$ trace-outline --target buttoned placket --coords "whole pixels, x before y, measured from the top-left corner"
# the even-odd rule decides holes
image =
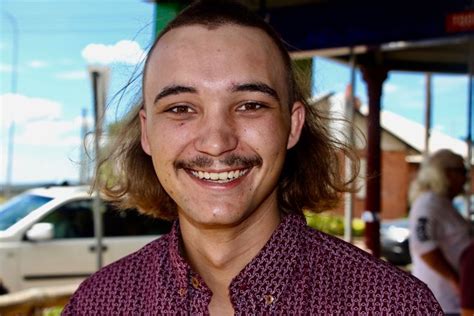
[[[234,307],[235,314],[244,314],[253,311],[260,311],[266,313],[272,313],[279,309],[280,296],[288,290],[288,283],[293,271],[298,270],[295,265],[290,270],[275,265],[275,262],[270,262],[263,260],[268,249],[264,249],[232,282],[229,289],[231,297],[231,301]],[[184,299],[183,306],[187,306],[190,313],[192,305],[194,312],[208,314],[208,305],[212,298],[212,292],[207,287],[200,276],[197,274],[185,263],[186,271],[182,276],[186,275],[180,282],[182,287],[178,290],[180,296]],[[289,249],[288,254],[282,254],[288,258],[285,262],[298,265],[294,258],[299,249],[298,238],[289,238],[293,243]],[[294,229],[288,232],[284,235],[285,230],[276,231],[276,235],[272,235],[271,245],[280,245],[282,236],[288,239],[288,234],[298,232]],[[255,274],[265,276],[262,282],[253,282],[251,276]],[[305,225],[295,221],[293,225],[286,225],[289,227],[297,227],[297,225]],[[278,283],[274,278],[276,275],[280,275]],[[288,215],[287,221],[293,219]],[[182,258],[178,261],[185,262]],[[283,278],[281,272],[285,272]],[[266,288],[262,287],[266,284]]]
[[[190,271],[188,282],[188,303],[193,305],[195,307],[199,306],[199,313],[208,314],[208,309],[212,296],[212,292],[207,286],[199,275],[192,271]],[[189,310],[191,311],[191,307]]]
[[[296,258],[299,253],[301,248],[297,234],[299,225],[304,228],[305,223],[298,218],[288,216],[266,245],[262,250],[231,283],[230,290],[231,299],[234,305],[236,315],[255,312],[260,313],[274,313],[280,310],[284,295],[291,291],[291,285],[294,281],[292,277],[296,271],[300,271],[302,262]],[[288,240],[292,242],[286,244],[285,252],[281,252],[280,245]],[[277,255],[279,257],[277,261],[273,261]],[[285,266],[281,266],[281,262],[285,262]],[[291,225],[288,221],[292,221]]]

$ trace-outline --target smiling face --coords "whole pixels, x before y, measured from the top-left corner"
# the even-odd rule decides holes
[[[224,25],[211,30],[200,25],[175,28],[161,38],[149,58],[145,72],[144,89],[145,108],[140,113],[142,129],[142,146],[145,152],[151,156],[156,173],[162,186],[177,204],[179,219],[201,225],[233,225],[262,212],[278,212],[276,191],[278,179],[282,169],[287,149],[295,145],[298,140],[304,120],[304,106],[298,102],[289,107],[285,68],[275,44],[265,33],[258,29],[233,25]]]

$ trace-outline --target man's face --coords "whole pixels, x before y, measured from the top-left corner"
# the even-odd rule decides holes
[[[212,30],[199,26],[187,26],[174,29],[163,36],[152,53],[145,71],[144,91],[145,109],[140,112],[142,127],[142,145],[145,152],[151,156],[158,179],[167,192],[177,204],[180,218],[200,225],[232,225],[260,212],[277,211],[276,190],[287,149],[295,145],[298,140],[304,119],[304,109],[302,103],[296,102],[290,111],[288,104],[288,95],[285,69],[276,46],[266,34],[258,29],[232,25],[225,25]]]

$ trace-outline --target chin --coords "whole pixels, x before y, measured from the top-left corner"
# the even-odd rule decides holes
[[[215,209],[215,208],[199,214],[190,214],[189,211],[186,216],[189,220],[201,225],[210,226],[234,226],[239,224],[243,222],[247,216],[245,210],[229,209],[221,209],[223,208]]]

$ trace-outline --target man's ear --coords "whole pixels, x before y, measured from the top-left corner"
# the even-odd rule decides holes
[[[141,145],[144,152],[151,156],[150,144],[149,144],[146,127],[146,119],[147,121],[146,115],[146,111],[143,109],[141,109],[139,113],[141,129]]]
[[[287,145],[287,150],[295,146],[299,140],[301,133],[305,120],[305,115],[306,113],[304,105],[298,101],[293,104],[291,111],[291,121],[290,132]]]

